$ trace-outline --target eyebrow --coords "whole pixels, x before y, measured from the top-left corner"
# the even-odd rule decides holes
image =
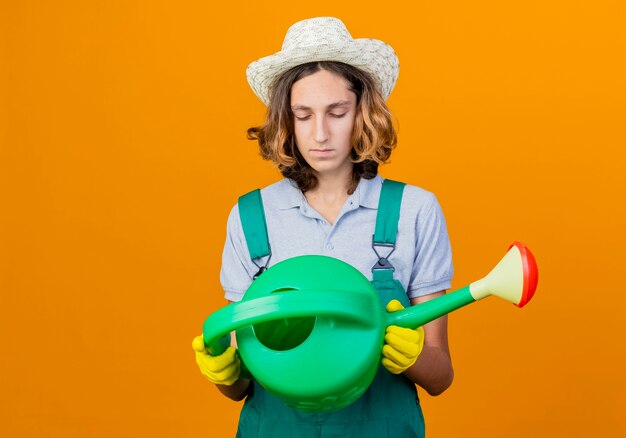
[[[326,106],[326,109],[333,109],[335,108],[349,105],[351,103],[348,101],[343,100],[341,101],[335,102],[330,104]],[[311,110],[311,108],[307,106],[298,104],[292,106],[291,109],[295,111],[298,110]]]

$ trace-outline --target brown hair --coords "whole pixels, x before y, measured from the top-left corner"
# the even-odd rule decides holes
[[[376,176],[379,164],[386,163],[397,143],[397,134],[392,122],[391,114],[373,79],[368,73],[345,63],[330,61],[317,61],[296,66],[282,74],[272,85],[266,120],[262,126],[252,127],[247,130],[247,139],[258,140],[260,153],[264,159],[274,161],[283,175],[295,181],[303,192],[313,189],[318,184],[313,169],[308,165],[297,149],[294,132],[294,116],[291,109],[290,99],[291,89],[295,82],[322,69],[336,74],[347,80],[351,91],[355,92],[357,99],[357,105],[352,138],[352,150],[353,172],[352,183],[348,193],[353,193],[361,177],[370,179]]]

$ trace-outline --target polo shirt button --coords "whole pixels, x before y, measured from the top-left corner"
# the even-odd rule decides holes
[[[334,247],[332,243],[327,243],[326,247],[329,251],[330,250],[334,249]]]

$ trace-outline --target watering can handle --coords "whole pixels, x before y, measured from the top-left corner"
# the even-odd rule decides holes
[[[258,323],[281,319],[299,317],[322,316],[332,317],[339,320],[347,320],[368,326],[372,324],[372,298],[370,294],[351,291],[349,294],[338,290],[295,290],[290,292],[276,293],[247,301],[242,301],[230,304],[216,311],[205,320],[203,331],[205,346],[211,355],[216,356],[222,354],[229,344],[227,335],[232,331]]]

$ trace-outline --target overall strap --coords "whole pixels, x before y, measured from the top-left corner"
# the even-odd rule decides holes
[[[380,195],[376,222],[372,245],[374,251],[379,258],[376,264],[372,267],[373,277],[374,281],[392,280],[394,268],[389,261],[388,258],[395,249],[396,238],[398,226],[402,196],[405,185],[406,184],[387,179],[383,183]]]
[[[261,194],[258,188],[238,198],[238,206],[240,218],[251,260],[260,269],[254,277],[258,277],[261,273],[265,271],[271,255],[271,251],[268,238],[266,221]],[[264,266],[257,264],[254,260],[265,256],[269,256]]]

